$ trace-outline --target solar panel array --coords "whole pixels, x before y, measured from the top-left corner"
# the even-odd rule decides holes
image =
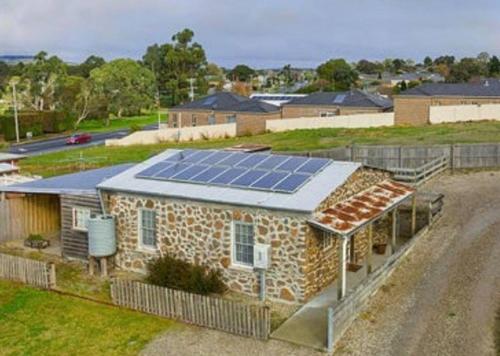
[[[135,176],[139,178],[221,186],[288,193],[294,193],[312,177],[326,167],[331,161],[327,159],[257,153],[247,153],[211,150],[190,150],[179,152],[155,164],[140,172]]]

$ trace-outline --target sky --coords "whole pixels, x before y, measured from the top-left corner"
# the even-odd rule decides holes
[[[227,67],[243,63],[259,68],[278,67],[288,64],[298,67],[314,67],[328,59],[342,57],[352,61],[362,59],[378,60],[389,57],[408,58],[420,61],[427,55],[434,57],[444,54],[451,54],[457,57],[474,56],[483,51],[500,55],[500,0],[352,0],[348,1],[326,0],[144,0],[0,0],[0,54],[34,54],[42,49],[67,61],[80,62],[93,53],[108,59],[124,57],[140,59],[150,44],[170,42],[172,35],[184,28],[191,28],[195,33],[195,40],[204,47],[209,61]]]

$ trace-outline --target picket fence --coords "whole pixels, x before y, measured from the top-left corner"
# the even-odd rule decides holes
[[[46,289],[53,289],[56,285],[55,265],[54,264],[5,254],[0,254],[0,278],[24,283],[33,286]]]
[[[249,305],[218,298],[200,295],[123,279],[112,279],[111,294],[113,303],[120,306],[155,315],[178,320],[196,325],[215,329],[243,336],[252,337],[265,340],[269,337],[271,320],[269,307],[263,306]]]

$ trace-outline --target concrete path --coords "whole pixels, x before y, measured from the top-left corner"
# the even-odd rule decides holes
[[[337,303],[337,281],[333,283],[301,308],[272,334],[272,338],[314,348],[322,351],[326,346],[327,324],[327,311],[329,306],[335,306]],[[347,295],[367,277],[366,266],[364,266],[356,272],[347,272]],[[373,254],[373,271],[382,265],[390,255],[389,247],[384,255]]]

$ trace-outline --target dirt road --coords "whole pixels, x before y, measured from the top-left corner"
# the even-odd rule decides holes
[[[336,355],[495,355],[494,325],[496,312],[500,307],[500,173],[479,172],[464,175],[442,176],[425,188],[446,194],[444,214],[431,232],[416,245],[409,257],[391,277],[386,285],[373,299],[367,311],[358,318],[338,345]]]

